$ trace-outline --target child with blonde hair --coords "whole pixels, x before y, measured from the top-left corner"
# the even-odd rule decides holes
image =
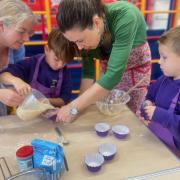
[[[160,67],[164,74],[159,78],[156,82],[149,86],[147,95],[146,96],[146,101],[144,102],[145,106],[144,108],[145,114],[149,120],[150,124],[149,123],[149,128],[162,140],[180,157],[180,25],[164,33],[159,39]]]

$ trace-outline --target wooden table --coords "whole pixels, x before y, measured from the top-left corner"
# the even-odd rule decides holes
[[[62,130],[66,138],[70,140],[70,144],[64,147],[70,170],[64,174],[62,180],[115,180],[125,179],[128,177],[137,176],[180,166],[180,160],[167,149],[165,145],[158,140],[134,115],[125,107],[120,115],[112,117],[103,115],[97,111],[95,107],[93,106],[80,116],[77,121],[71,124],[61,126]],[[54,124],[49,121],[40,120],[25,123],[20,121],[14,115],[9,117],[0,117],[0,129],[1,133],[0,144],[1,144],[0,151],[0,156],[4,156],[8,161],[8,163],[13,172],[17,171],[17,168],[15,154],[17,148],[23,145],[29,144],[33,138],[41,138],[57,142],[57,136],[54,130]],[[115,157],[112,161],[106,162],[98,173],[90,173],[86,168],[84,164],[84,158],[87,153],[97,152],[100,144],[109,142],[114,143],[117,147],[118,151]],[[102,138],[96,135],[94,129],[94,125],[98,122],[108,122],[110,125],[121,124],[128,126],[130,130],[130,135],[123,140],[116,139],[111,133],[106,137]],[[171,176],[173,180],[179,180],[180,174],[174,173]],[[169,180],[169,174],[167,179]],[[166,179],[164,176],[163,180]]]

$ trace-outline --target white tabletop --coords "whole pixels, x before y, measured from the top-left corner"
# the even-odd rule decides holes
[[[103,115],[93,106],[81,115],[74,123],[67,125],[61,125],[61,129],[68,140],[70,140],[70,144],[64,147],[69,167],[69,172],[67,172],[63,175],[62,180],[90,180],[88,179],[97,180],[110,180],[108,179],[117,180],[123,179],[130,177],[146,174],[180,166],[180,162],[175,155],[170,152],[165,145],[158,140],[135,116],[135,115],[125,108],[120,115],[112,117]],[[29,144],[33,138],[40,138],[57,142],[57,136],[54,130],[55,124],[50,121],[47,121],[39,119],[29,122],[23,122],[15,116],[0,117],[0,127],[1,135],[0,142],[1,146],[0,151],[0,155],[6,158],[13,173],[17,172],[17,167],[15,153],[18,147]],[[103,143],[109,143],[107,142],[114,143],[117,147],[117,153],[113,160],[105,163],[102,168],[98,173],[92,173],[87,170],[84,164],[84,158],[87,153],[98,152],[98,146]],[[98,122],[106,122],[110,125],[121,124],[128,126],[130,130],[130,133],[128,137],[122,140],[116,139],[111,133],[106,137],[102,138],[96,135],[94,129],[94,125]],[[179,179],[176,176],[180,177],[180,172],[179,175],[175,174],[173,180]]]

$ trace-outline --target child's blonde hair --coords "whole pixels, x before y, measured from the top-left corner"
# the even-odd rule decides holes
[[[53,29],[49,35],[48,38],[48,47],[52,50],[54,51],[55,55],[59,58],[64,62],[67,63],[73,60],[73,59],[77,52],[77,48],[75,44],[74,43],[67,40],[63,35],[59,29]]]
[[[17,24],[22,23],[22,22],[30,17],[34,18],[35,21],[35,16],[30,8],[21,0],[0,0],[0,21],[2,21],[4,25],[9,26],[14,25],[12,24]]]
[[[164,33],[163,34],[160,38],[158,42],[160,44],[167,45],[171,47],[174,53],[175,53],[180,56],[180,26],[176,26],[178,27],[173,28],[168,31]]]

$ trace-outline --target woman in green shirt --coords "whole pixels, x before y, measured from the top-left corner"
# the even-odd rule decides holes
[[[131,100],[128,105],[132,111],[137,112],[146,93],[146,88],[149,83],[151,68],[151,62],[150,64],[151,57],[149,47],[146,41],[146,24],[137,7],[125,1],[119,1],[105,5],[101,3],[101,0],[62,0],[59,6],[59,10],[57,15],[57,19],[59,27],[65,37],[76,44],[80,50],[84,50],[83,57],[84,55],[83,66],[83,77],[81,81],[81,89],[82,91],[80,96],[69,104],[60,109],[57,115],[57,120],[68,122],[72,121],[76,116],[76,114],[103,97],[107,95],[109,91],[115,88],[126,90],[126,91],[145,76],[147,77],[147,81],[143,83],[141,87],[138,87],[135,91],[131,93]],[[101,67],[105,67],[99,79],[94,84],[93,80],[94,76],[93,58],[98,58],[102,60]]]

